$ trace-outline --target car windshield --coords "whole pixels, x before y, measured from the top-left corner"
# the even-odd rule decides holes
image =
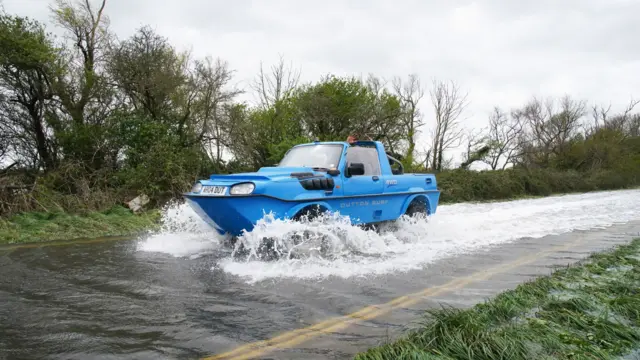
[[[278,166],[281,167],[304,167],[325,168],[329,169],[337,167],[343,150],[343,146],[335,144],[330,145],[326,144],[319,144],[317,145],[309,145],[294,147],[286,154]]]

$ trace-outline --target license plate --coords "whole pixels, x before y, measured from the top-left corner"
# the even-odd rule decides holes
[[[201,192],[203,194],[214,195],[218,196],[225,195],[227,187],[223,186],[204,186]]]

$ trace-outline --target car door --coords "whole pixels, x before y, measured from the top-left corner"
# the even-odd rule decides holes
[[[377,147],[371,146],[352,146],[347,149],[346,160],[346,166],[343,173],[343,192],[344,196],[362,196],[383,194],[384,184],[381,174],[381,165],[379,159]],[[365,171],[364,175],[359,175],[347,176],[347,169],[351,163],[363,163]]]
[[[381,168],[377,147],[359,146],[348,147],[346,159],[346,166],[343,173],[343,193],[344,197],[340,204],[340,212],[348,215],[358,222],[370,223],[380,221],[385,214],[384,203],[379,195],[383,194],[384,184],[381,174]],[[346,176],[348,167],[353,163],[360,163],[364,165],[364,175],[358,175]]]

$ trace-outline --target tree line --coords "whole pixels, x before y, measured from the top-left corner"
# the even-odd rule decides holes
[[[411,171],[441,173],[446,200],[455,189],[472,186],[468,176],[489,176],[465,170],[473,163],[483,163],[504,179],[504,171],[531,176],[532,172],[547,171],[599,174],[609,171],[626,176],[619,186],[636,185],[639,154],[640,115],[634,109],[639,101],[632,101],[622,113],[613,113],[604,106],[587,107],[587,102],[567,96],[557,99],[533,99],[517,109],[494,108],[484,129],[469,132],[462,116],[469,103],[468,94],[454,81],[434,80],[425,85],[416,74],[386,80],[371,74],[367,77],[340,77],[329,74],[315,82],[301,83],[300,72],[281,58],[276,65],[265,69],[262,64],[249,90],[233,86],[234,70],[222,58],[194,58],[189,52],[182,52],[146,25],[126,39],[118,39],[110,29],[105,0],[97,2],[57,0],[50,6],[56,26],[64,32],[64,38],[53,37],[42,23],[14,14],[0,12],[0,212],[1,216],[21,211],[63,209],[68,211],[104,209],[141,193],[149,194],[156,205],[187,191],[196,179],[211,173],[245,171],[275,164],[292,145],[313,140],[341,140],[355,132],[362,138],[380,140]],[[450,150],[462,146],[466,148],[462,164],[454,171]],[[238,99],[248,91],[260,99],[253,105]],[[417,140],[429,125],[432,129],[427,143]]]

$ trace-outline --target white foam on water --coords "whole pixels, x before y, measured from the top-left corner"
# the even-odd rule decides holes
[[[338,216],[323,218],[307,223],[284,221],[265,217],[253,231],[238,238],[250,253],[247,259],[228,257],[219,261],[216,267],[242,278],[250,283],[270,279],[283,278],[320,279],[332,276],[344,278],[384,274],[417,269],[444,257],[485,249],[490,246],[514,241],[523,237],[535,237],[598,228],[640,219],[640,189],[558,196],[514,201],[474,204],[466,203],[439,206],[436,214],[426,219],[400,219],[395,225],[377,232],[350,225],[349,220]],[[168,230],[154,235],[139,244],[139,250],[164,252],[176,256],[198,256],[220,246],[221,237],[213,231],[186,205],[181,205],[164,218]],[[259,258],[258,244],[265,238],[274,238],[284,252],[296,252],[299,257],[265,261]],[[305,231],[312,233],[302,247],[291,242],[291,235]],[[329,246],[323,257],[314,249],[314,242],[323,237]]]
[[[161,220],[162,224],[161,228],[157,231],[151,232],[142,239],[138,241],[137,250],[145,252],[156,252],[169,254],[177,257],[188,256],[192,258],[208,254],[220,246],[225,238],[221,236],[207,224],[193,211],[189,205],[185,203],[177,204],[173,203],[166,206],[162,211],[163,215]]]

